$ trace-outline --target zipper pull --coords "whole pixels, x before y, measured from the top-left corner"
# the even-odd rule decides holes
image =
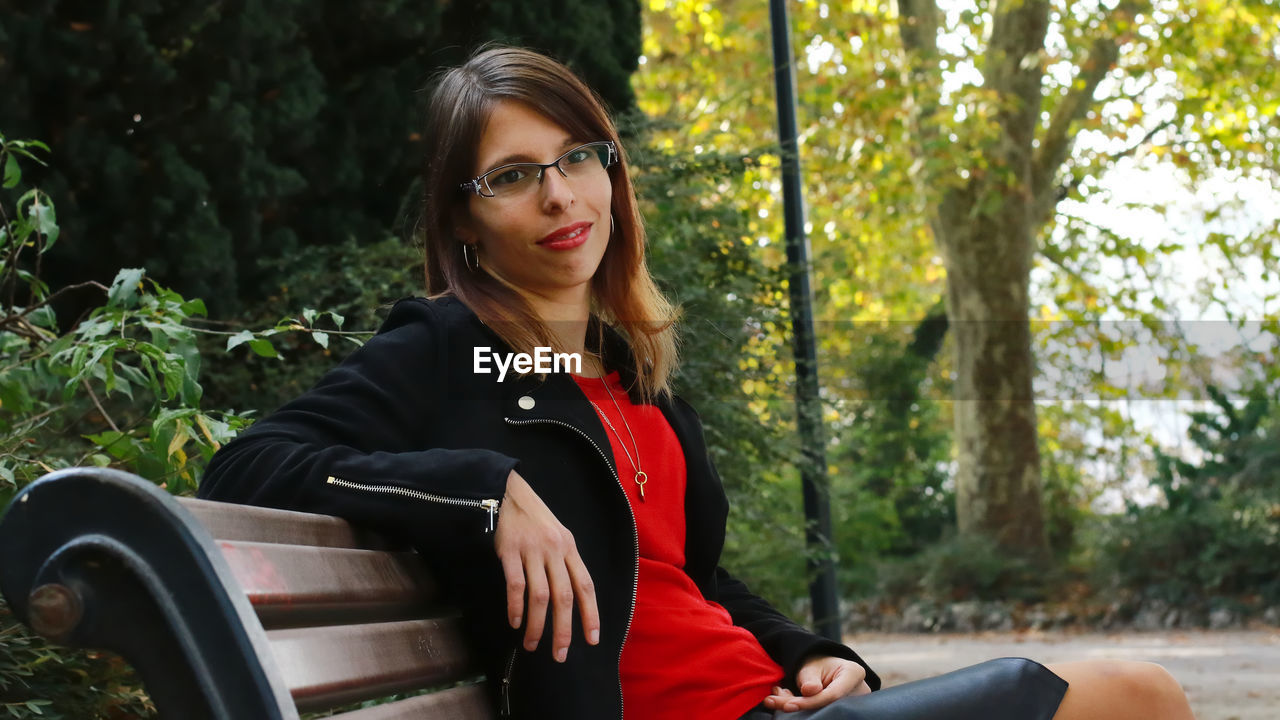
[[[505,676],[502,680],[500,695],[501,695],[501,714],[506,717],[511,715],[510,702],[510,678]]]
[[[495,499],[486,499],[481,501],[481,506],[488,511],[488,527],[485,533],[492,533],[495,529],[495,520],[499,509],[500,501]]]

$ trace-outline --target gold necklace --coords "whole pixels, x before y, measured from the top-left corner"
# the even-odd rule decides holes
[[[644,489],[647,482],[647,475],[639,466],[640,457],[639,448],[628,422],[617,401],[607,383],[606,379],[602,375],[601,382],[620,416],[635,449],[635,455],[633,459],[623,439],[606,415],[594,401],[588,400],[615,436],[635,471],[634,481],[638,487],[638,494],[641,501],[645,501]]]

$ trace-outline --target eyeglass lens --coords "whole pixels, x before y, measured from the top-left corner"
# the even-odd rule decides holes
[[[503,166],[493,170],[481,177],[481,181],[493,196],[508,196],[528,191],[540,184],[544,170],[542,165],[530,163],[518,163]],[[576,179],[602,175],[609,164],[610,153],[608,144],[603,142],[582,145],[571,150],[556,160],[551,166],[558,168],[563,177]]]

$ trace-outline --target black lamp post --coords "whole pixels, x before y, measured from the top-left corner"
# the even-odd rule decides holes
[[[797,377],[796,392],[798,423],[805,461],[801,467],[806,529],[806,542],[809,552],[808,569],[811,574],[810,593],[815,628],[818,633],[837,642],[841,641],[841,631],[833,551],[825,443],[818,381],[809,266],[809,244],[805,229],[805,213],[800,177],[794,90],[794,70],[785,0],[770,0],[770,10],[779,134],[782,154],[782,179],[787,257],[790,266],[789,293],[793,346]]]

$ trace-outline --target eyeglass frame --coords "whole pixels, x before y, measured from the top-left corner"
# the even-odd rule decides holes
[[[569,176],[559,164],[565,158],[571,154],[580,150],[584,147],[603,143],[608,148],[608,158],[602,169],[606,170],[618,163],[619,158],[615,142],[610,140],[583,143],[567,151],[550,163],[524,162],[505,164],[492,169],[466,182],[460,184],[460,189],[471,192],[482,198],[493,198],[497,196],[489,186],[486,178],[492,174],[516,166],[537,166],[539,170],[536,179],[538,185],[542,184],[544,173],[554,166],[564,179]],[[484,194],[483,189],[488,187],[490,194]]]

